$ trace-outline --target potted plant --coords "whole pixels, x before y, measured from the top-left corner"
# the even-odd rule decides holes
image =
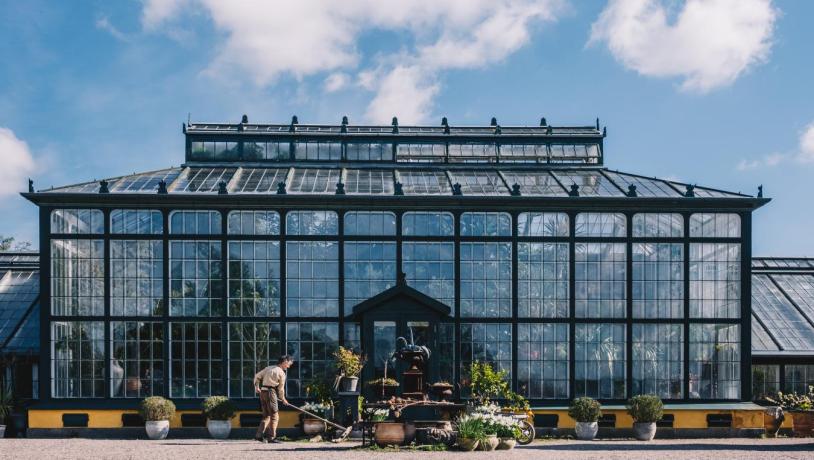
[[[456,442],[459,448],[464,451],[472,451],[477,448],[481,440],[485,437],[483,424],[483,420],[473,415],[465,415],[457,419],[457,437]]]
[[[378,396],[383,400],[389,399],[390,397],[394,396],[399,384],[395,379],[391,378],[379,378],[367,382],[367,385],[373,388]]]
[[[169,420],[174,416],[176,408],[173,402],[162,397],[158,396],[153,396],[144,399],[141,403],[140,408],[140,415],[145,421],[145,430],[149,438],[153,440],[158,440],[165,439],[168,434],[170,425]]]
[[[364,365],[364,358],[359,354],[355,353],[351,350],[341,346],[334,352],[335,366],[339,373],[340,383],[340,391],[345,392],[357,392],[358,380],[361,371]]]
[[[629,399],[627,405],[627,412],[634,419],[633,429],[636,439],[644,441],[649,441],[653,439],[656,433],[657,428],[656,424],[663,416],[663,404],[661,400],[657,395],[650,394],[635,396]]]
[[[478,411],[471,415],[473,417],[481,420],[482,428],[482,435],[479,440],[478,448],[483,451],[492,451],[496,449],[500,442],[498,435],[499,428],[498,417],[501,417],[495,413],[497,412],[488,412]]]
[[[510,415],[497,415],[496,418],[497,432],[497,436],[499,440],[496,450],[511,450],[516,446],[517,440],[521,434],[520,426],[517,420]]]
[[[225,396],[210,396],[203,401],[202,406],[202,411],[207,420],[207,428],[210,435],[216,439],[224,439],[228,438],[231,431],[231,419],[235,416],[236,410],[235,404]]]
[[[814,435],[814,386],[809,386],[808,393],[800,395],[795,392],[790,394],[786,394],[779,392],[775,398],[766,398],[771,402],[776,404],[792,415],[793,425],[793,435],[800,437],[806,437]]]
[[[453,385],[451,383],[441,380],[443,381],[434,382],[430,387],[432,391],[438,399],[443,401],[447,398],[452,396]]]
[[[580,397],[573,400],[569,406],[568,415],[576,421],[575,430],[577,438],[581,440],[593,440],[598,431],[598,419],[602,416],[600,403],[592,398],[588,397]]]
[[[374,423],[374,440],[378,446],[383,447],[390,445],[397,446],[405,444],[407,437],[405,423],[394,421],[382,421]]]
[[[308,436],[314,436],[322,433],[326,431],[327,427],[324,421],[312,417],[303,413],[302,422],[303,433]],[[308,402],[300,408],[326,419],[329,412],[333,407],[324,403],[316,403]]]
[[[13,409],[14,404],[12,391],[9,385],[2,388],[0,388],[0,439],[2,439],[5,435],[6,428],[5,421],[7,417],[9,417]]]

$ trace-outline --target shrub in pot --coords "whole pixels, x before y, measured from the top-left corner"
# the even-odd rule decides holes
[[[465,415],[457,419],[457,434],[456,443],[461,450],[466,451],[472,451],[477,448],[481,440],[485,438],[484,428],[482,419],[479,418],[472,415]]]
[[[157,395],[143,399],[140,405],[140,415],[145,421],[145,430],[149,438],[155,440],[165,439],[169,431],[169,421],[175,414],[176,408],[173,402]]]
[[[335,365],[340,377],[340,391],[347,392],[353,392],[357,391],[358,381],[359,376],[364,364],[364,359],[361,355],[341,346],[334,352]]]
[[[379,378],[367,382],[368,386],[374,389],[375,395],[382,400],[388,399],[394,395],[397,388],[398,388],[399,384],[395,379],[389,378]]]
[[[600,403],[592,398],[588,397],[580,397],[573,399],[569,407],[568,415],[573,418],[576,422],[575,430],[577,438],[583,440],[593,440],[598,431],[598,419],[602,416]]]
[[[224,439],[228,438],[231,431],[231,419],[235,416],[236,410],[235,404],[225,396],[210,396],[203,401],[202,406],[202,411],[207,420],[207,428],[210,435],[216,439]]]
[[[319,419],[306,414],[302,414],[302,427],[305,435],[312,436],[325,432],[327,429],[325,422]],[[308,402],[300,408],[326,420],[329,413],[334,408],[330,403],[314,403]]]
[[[650,394],[635,396],[628,400],[627,405],[627,411],[634,421],[633,429],[636,439],[644,441],[649,441],[653,439],[657,429],[656,424],[663,416],[663,404],[661,400],[657,395]]]

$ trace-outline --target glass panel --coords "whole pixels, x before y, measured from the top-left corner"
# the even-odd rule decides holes
[[[295,169],[287,189],[288,193],[321,194],[335,194],[337,185],[341,179],[341,169],[310,169]]]
[[[566,318],[569,314],[569,248],[568,243],[518,243],[518,316],[536,318]]]
[[[175,182],[168,186],[170,192],[176,193],[205,192],[218,192],[220,182],[228,183],[235,172],[237,168],[190,168],[185,174],[181,174]]]
[[[355,211],[345,213],[344,220],[344,231],[345,235],[385,236],[396,236],[396,217],[394,213],[390,212]]]
[[[814,350],[814,334],[812,334],[812,327],[796,308],[774,284],[767,275],[753,274],[752,279],[752,310],[754,315],[759,318],[784,350],[796,350],[803,351]]]
[[[694,318],[740,318],[741,298],[741,292],[740,245],[724,243],[692,243],[690,247],[690,316]]]
[[[171,343],[170,396],[176,398],[201,398],[225,393],[222,385],[223,371],[222,367],[221,324],[214,322],[188,322],[186,323],[170,323],[171,337]]]
[[[110,371],[111,397],[117,398],[138,398],[164,394],[164,324],[160,322],[128,322],[111,322],[111,356]]]
[[[286,214],[286,231],[288,235],[338,235],[338,216],[336,212],[330,211],[291,211]]]
[[[777,274],[771,276],[777,283],[780,287],[806,316],[809,321],[814,321],[814,277],[808,274]]]
[[[460,243],[460,295],[461,315],[465,317],[487,317],[494,318],[501,317],[506,318],[512,316],[512,289],[511,285],[512,277],[512,252],[510,243]]]
[[[709,237],[736,238],[740,237],[740,228],[741,224],[739,215],[735,214],[715,213],[699,213],[691,215],[690,221],[690,237]]]
[[[337,348],[339,339],[339,328],[337,323],[306,323],[288,322],[286,326],[286,353],[292,355],[295,360],[294,364],[287,372],[286,394],[290,398],[306,397],[305,388],[309,383],[318,382],[333,381],[335,375],[333,367],[334,359],[332,355]]]
[[[229,241],[228,246],[228,294],[229,316],[275,317],[280,315],[280,296],[281,292],[280,269],[280,243],[267,241]]]
[[[286,245],[286,311],[288,317],[334,317],[338,316],[339,277],[338,242],[316,241],[288,241]]]
[[[787,364],[784,366],[785,376],[785,388],[782,390],[787,393],[793,393],[804,394],[808,393],[809,387],[814,385],[814,365],[793,365]]]
[[[571,186],[575,184],[579,186],[578,191],[580,196],[601,196],[620,197],[625,196],[619,189],[598,171],[561,171],[557,170],[552,172],[566,190],[571,190]]]
[[[401,162],[444,162],[446,157],[446,146],[443,142],[436,144],[397,144],[397,160]]]
[[[575,324],[575,396],[586,396],[605,399],[621,399],[625,397],[626,361],[626,333],[624,324],[598,323],[600,324]]]
[[[433,355],[433,359],[437,359],[439,367],[439,379],[450,383],[455,382],[455,359],[454,355],[455,351],[455,325],[452,323],[438,323],[438,335],[436,340],[439,350]]]
[[[576,215],[575,230],[575,236],[580,237],[626,237],[626,218],[624,214],[618,213],[580,213]]]
[[[178,168],[174,168],[164,170],[138,174],[123,177],[108,186],[111,193],[136,193],[157,192],[159,183],[163,180],[168,187],[178,176],[183,169]]]
[[[389,143],[349,143],[346,144],[346,159],[350,161],[392,161],[393,157],[393,144]]]
[[[342,146],[341,142],[297,142],[293,144],[296,160],[309,160],[332,161],[339,161],[342,157]]]
[[[229,211],[228,218],[227,232],[231,235],[280,235],[280,215],[275,211]]]
[[[51,384],[52,398],[101,398],[105,396],[105,344],[104,321],[53,321],[51,325]]]
[[[626,248],[624,243],[577,243],[575,247],[575,283],[576,317],[583,318],[624,318],[626,314]]]
[[[736,399],[740,397],[740,376],[741,372],[740,347],[740,325],[734,324],[690,324],[690,373],[689,378],[690,392],[689,397],[695,399]]]
[[[263,168],[243,168],[240,175],[232,186],[231,192],[236,193],[276,193],[280,183],[285,183],[288,172],[288,168],[281,169]]]
[[[553,237],[565,237],[569,236],[569,219],[567,213],[519,213],[517,224],[519,237],[534,237],[538,236]]]
[[[506,180],[507,185],[511,189],[516,184],[520,186],[521,195],[526,196],[568,196],[566,191],[548,172],[519,172],[503,171],[502,173]]]
[[[170,241],[170,316],[219,316],[224,314],[222,298],[223,288],[221,258],[221,245],[219,241]]]
[[[507,213],[491,212],[468,212],[462,214],[460,220],[461,232],[461,236],[490,236],[494,237],[503,236],[511,236],[511,215]]]
[[[383,377],[385,373],[392,378],[396,372],[389,361],[395,351],[395,342],[397,331],[395,321],[375,321],[373,326],[374,364],[375,378]]]
[[[454,183],[460,184],[462,195],[509,195],[509,190],[496,171],[450,171],[450,180]]]
[[[460,356],[461,362],[460,372],[463,395],[468,395],[470,391],[471,379],[470,367],[473,362],[490,363],[494,369],[507,371],[508,378],[511,379],[512,363],[512,325],[504,323],[499,324],[461,323],[461,330]]]
[[[159,240],[110,240],[110,278],[111,316],[162,316],[164,313],[163,290],[163,243]]]
[[[390,170],[371,170],[350,169],[346,170],[345,187],[346,194],[369,194],[394,195],[394,185],[393,172]]]
[[[754,401],[762,401],[769,397],[775,397],[780,390],[780,365],[756,365],[752,364],[752,396]]]
[[[243,146],[243,155],[242,159],[250,161],[255,160],[286,161],[290,158],[290,142],[254,142],[244,141]]]
[[[529,163],[534,163],[547,160],[549,156],[548,148],[547,144],[500,144],[500,161],[514,163],[520,162]]]
[[[361,325],[358,323],[344,322],[344,347],[352,350],[357,353],[362,353],[361,330]]]
[[[633,237],[672,238],[684,237],[684,232],[683,227],[684,223],[683,216],[677,213],[638,213],[633,216]]]
[[[648,178],[614,172],[613,171],[603,170],[603,172],[623,190],[627,192],[630,185],[635,185],[637,196],[646,197],[681,197],[683,195],[670,186],[668,182],[652,178]]]
[[[632,329],[633,353],[633,373],[632,390],[634,395],[645,394],[653,394],[665,399],[679,399],[683,397],[683,326],[679,324],[634,324]]]
[[[51,311],[53,315],[64,316],[102,316],[104,312],[104,240],[82,240],[56,239],[51,241]]]
[[[207,235],[212,235],[221,234],[222,229],[221,216],[220,212],[216,211],[172,211],[169,216],[170,224],[170,234]]]
[[[51,224],[50,229],[51,233],[60,234],[100,234],[104,233],[104,220],[102,211],[95,209],[56,209],[51,212]]]
[[[776,344],[770,337],[764,328],[757,320],[753,313],[751,323],[752,341],[751,343],[753,352],[758,351],[779,351],[779,348]]]
[[[633,261],[633,281],[632,285],[633,313],[633,318],[684,318],[684,270],[683,243],[632,243]]]
[[[466,143],[458,144],[452,143],[448,145],[449,161],[452,162],[477,163],[494,162],[497,158],[497,148],[495,144],[475,143]]]
[[[159,235],[163,233],[163,218],[161,212],[157,210],[139,210],[131,209],[127,210],[119,209],[113,209],[110,215],[111,226],[110,231],[114,234],[155,234]]]
[[[276,364],[278,357],[282,355],[281,338],[281,328],[279,323],[229,323],[228,361],[229,383],[228,388],[230,398],[256,398],[253,381],[255,374],[267,366]]]
[[[540,399],[569,399],[569,335],[568,324],[562,323],[553,324],[547,323],[532,323],[530,324],[518,324],[518,349],[517,353],[518,367],[517,385],[519,393],[527,398]]]
[[[450,242],[403,242],[403,257],[402,270],[406,276],[407,284],[429,296],[452,307],[454,306],[454,284],[455,280],[454,243]]]
[[[549,146],[550,156],[550,162],[555,163],[586,163],[590,164],[597,163],[600,156],[598,144],[552,144]]]
[[[345,259],[345,299],[346,313],[350,314],[348,307],[352,307],[365,300],[394,286],[396,281],[396,242],[346,242],[344,255]]]
[[[408,171],[399,171],[399,179],[402,184],[404,194],[409,195],[451,195],[452,191],[448,176],[442,171],[420,171],[410,170]]]
[[[445,212],[405,212],[402,217],[402,233],[406,236],[453,236],[454,230],[453,217],[451,213]]]

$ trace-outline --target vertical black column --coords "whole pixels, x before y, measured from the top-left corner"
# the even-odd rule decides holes
[[[286,328],[286,307],[287,297],[286,286],[287,282],[286,263],[287,228],[286,224],[287,214],[288,210],[280,210],[280,300],[280,314],[279,318],[280,328],[280,344],[281,354],[288,354]]]
[[[170,277],[171,279],[169,228],[169,218],[170,208],[161,208],[163,228],[162,237],[162,258],[163,282],[164,289],[162,301],[164,306],[162,314],[163,324],[163,366],[164,389],[163,396],[169,398],[171,389],[172,381],[171,368],[172,370],[171,351],[172,344],[171,340],[170,309]]]
[[[345,262],[344,264],[345,257],[344,250],[345,246],[344,223],[344,210],[337,210],[338,216],[338,293],[339,329],[339,344],[344,346],[345,324]]]
[[[569,222],[569,316],[569,397],[572,399],[576,397],[576,388],[575,375],[576,371],[575,356],[575,332],[576,328],[575,319],[576,315],[575,292],[575,226],[576,212],[568,212]]]
[[[39,333],[40,337],[39,378],[39,395],[41,401],[48,401],[52,400],[51,383],[52,373],[51,362],[53,350],[51,345],[51,270],[51,248],[50,217],[51,209],[47,207],[39,207],[39,244],[40,256],[39,260],[40,272],[40,329]]]
[[[222,290],[221,294],[222,312],[220,316],[221,338],[221,386],[222,390],[221,394],[228,394],[229,389],[228,348],[229,344],[228,339],[229,332],[227,318],[229,314],[228,295],[229,290],[228,285],[229,278],[228,271],[228,218],[229,209],[220,209],[221,221],[220,241],[221,247],[221,274]]]
[[[740,325],[741,389],[741,401],[752,401],[751,349],[751,270],[752,248],[751,215],[751,211],[741,213],[742,228],[741,233],[741,300]]]
[[[458,374],[458,380],[460,381],[462,372],[461,349],[461,325],[460,294],[461,292],[460,285],[460,217],[461,213],[458,211],[453,212],[454,238],[454,272],[453,276],[454,282],[454,293],[455,335],[454,366],[457,370]],[[456,396],[460,397],[460,394]]]
[[[626,249],[626,288],[626,372],[626,397],[629,398],[633,396],[633,302],[632,298],[633,270],[632,231],[633,224],[632,219],[633,213],[625,212],[626,224],[626,234],[627,240],[625,245]]]
[[[689,241],[690,231],[690,213],[683,213],[684,256],[683,265],[683,276],[684,280],[683,285],[684,300],[683,329],[683,399],[690,399],[690,324],[689,320],[690,316],[690,245]]]
[[[112,359],[111,314],[111,291],[110,286],[111,278],[110,273],[111,269],[110,244],[111,233],[110,218],[110,208],[102,208],[104,222],[103,223],[103,254],[104,271],[103,279],[104,319],[103,317],[105,350],[104,369],[103,376],[105,384],[104,398],[108,398],[112,397],[110,368]]]
[[[511,246],[511,281],[512,303],[512,374],[511,383],[514,391],[518,391],[518,315],[519,310],[518,283],[518,249],[517,212],[512,212],[510,216],[511,230],[512,239]]]

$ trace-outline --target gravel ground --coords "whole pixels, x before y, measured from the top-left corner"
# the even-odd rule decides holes
[[[814,460],[814,439],[714,439],[658,440],[647,443],[623,440],[602,440],[590,442],[570,441],[536,441],[530,445],[498,453],[420,452],[404,449],[400,451],[359,449],[359,443],[347,442],[341,444],[290,442],[272,445],[242,440],[217,441],[213,440],[178,440],[170,439],[162,441],[130,440],[96,440],[76,439],[0,439],[0,458],[19,459],[148,459],[152,460],[167,459],[177,460],[198,458],[203,459],[238,458],[242,459],[265,458],[284,458],[288,460],[339,459],[345,460],[399,458],[475,458],[489,459],[497,457],[563,459],[622,459],[626,460],[645,459],[669,460],[674,459],[757,459],[777,458]]]

